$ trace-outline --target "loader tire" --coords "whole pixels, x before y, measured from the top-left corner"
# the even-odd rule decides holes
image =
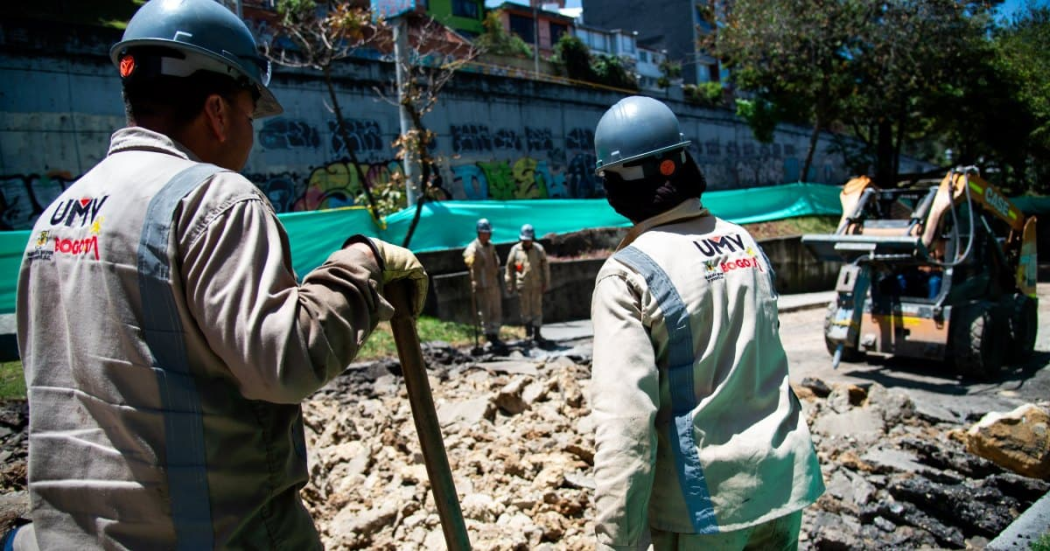
[[[981,380],[992,380],[1001,370],[1005,354],[1003,344],[997,324],[995,305],[985,302],[979,302],[966,307],[958,308],[951,321],[951,348],[956,370],[963,376]]]
[[[828,307],[824,322],[824,333],[826,348],[833,358],[838,346],[838,343],[827,338],[828,332],[839,310],[837,301],[832,301]],[[849,343],[843,347],[843,351],[840,360],[849,363],[863,361],[865,357],[865,353],[856,348],[857,342]]]
[[[1006,328],[1007,332],[1006,345],[1006,359],[1009,364],[1019,364],[1030,358],[1034,350],[1038,323],[1037,304],[1035,300],[1023,294],[1015,294],[1007,299],[1007,310]]]

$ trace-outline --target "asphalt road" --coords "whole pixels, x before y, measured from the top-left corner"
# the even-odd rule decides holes
[[[917,404],[931,404],[945,408],[960,416],[961,420],[972,419],[990,411],[1007,411],[1025,403],[1047,402],[1050,398],[1050,292],[1050,283],[1039,283],[1037,290],[1039,297],[1039,324],[1035,352],[1029,361],[1020,366],[1007,366],[996,380],[988,382],[966,380],[955,374],[950,366],[926,361],[868,356],[867,362],[852,363],[842,362],[836,370],[832,368],[831,357],[826,350],[823,338],[824,307],[781,313],[781,337],[789,358],[792,382],[798,383],[805,377],[816,377],[827,383],[845,382],[863,385],[874,383],[906,391]]]

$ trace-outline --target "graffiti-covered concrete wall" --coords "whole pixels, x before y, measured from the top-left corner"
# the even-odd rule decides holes
[[[110,133],[125,124],[119,82],[106,56],[109,45],[120,38],[116,32],[98,28],[42,26],[34,23],[2,22],[0,26],[0,229],[25,229],[54,197],[106,155]],[[423,121],[438,135],[434,153],[441,159],[437,183],[451,199],[583,198],[601,196],[601,187],[594,175],[593,130],[604,109],[621,98],[619,94],[482,74],[460,73],[446,89],[438,106]],[[394,76],[388,63],[362,60],[342,63],[335,72],[338,99],[350,128],[349,145],[338,136],[327,90],[318,72],[279,69],[272,85],[286,112],[281,116],[256,122],[255,146],[245,174],[266,191],[279,212],[302,211],[351,205],[361,188],[359,173],[349,160],[348,147],[353,147],[366,178],[373,183],[387,181],[400,169],[390,145],[400,131],[396,107],[379,99],[375,88],[388,88]],[[796,182],[809,139],[806,128],[781,127],[772,144],[758,144],[747,127],[730,113],[668,101],[681,119],[693,152],[708,178],[710,190]],[[827,135],[821,142],[808,181],[840,184],[848,176]]]

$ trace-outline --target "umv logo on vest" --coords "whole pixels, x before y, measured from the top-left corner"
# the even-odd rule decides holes
[[[51,221],[52,225],[63,224],[71,228],[78,219],[80,223],[81,228],[90,222],[94,222],[97,215],[108,198],[108,196],[104,196],[100,198],[92,198],[86,197],[78,199],[70,199],[65,201],[59,202],[51,216]]]
[[[81,228],[89,222],[89,237],[75,237],[71,238],[54,235],[52,231],[42,231],[36,242],[37,250],[29,254],[29,258],[51,259],[51,255],[44,255],[41,249],[44,243],[53,238],[53,247],[52,254],[60,254],[77,256],[86,255],[93,256],[95,260],[100,260],[99,245],[99,237],[104,217],[97,216],[108,195],[101,198],[84,198],[77,200],[64,201],[58,204],[55,211],[52,215],[52,223],[72,227],[79,218]]]
[[[710,258],[712,257],[744,250],[743,236],[730,234],[723,236],[714,236],[698,241],[692,241],[698,250],[706,257]]]

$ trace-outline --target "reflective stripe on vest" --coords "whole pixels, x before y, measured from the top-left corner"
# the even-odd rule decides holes
[[[142,309],[144,338],[151,353],[164,415],[166,454],[165,468],[178,549],[209,549],[214,547],[200,399],[189,367],[181,323],[170,278],[171,270],[168,248],[175,210],[183,197],[209,177],[224,169],[210,164],[197,164],[178,173],[152,198],[147,208],[138,250],[138,275]]]
[[[634,247],[626,247],[615,254],[616,259],[630,267],[643,276],[664,317],[669,338],[668,349],[668,375],[671,398],[672,420],[669,437],[672,447],[681,492],[689,512],[690,520],[697,534],[711,534],[719,532],[704,472],[698,455],[692,411],[698,406],[694,385],[694,361],[693,340],[690,319],[685,305],[666,272],[642,251]]]

